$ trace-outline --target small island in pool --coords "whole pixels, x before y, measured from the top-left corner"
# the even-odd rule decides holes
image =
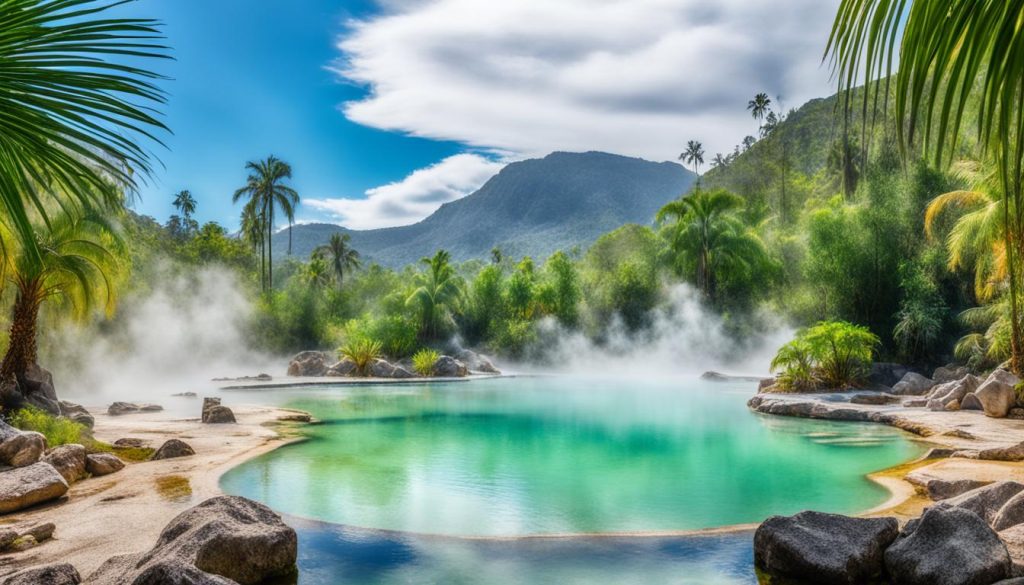
[[[2,0],[0,9],[0,585],[567,585],[675,583],[689,585],[1013,585],[1024,580],[1024,3],[952,0],[714,3],[691,0],[578,2],[220,1]]]

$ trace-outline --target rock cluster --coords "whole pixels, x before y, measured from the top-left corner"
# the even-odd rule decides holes
[[[347,357],[331,364],[326,353],[317,351],[304,351],[294,356],[289,363],[288,376],[321,377],[358,377],[360,373],[354,362]],[[500,374],[500,372],[487,357],[472,351],[463,349],[458,352],[456,357],[443,355],[436,360],[433,367],[433,375],[439,377],[465,377],[472,373],[483,374]],[[394,363],[384,359],[375,359],[368,367],[368,374],[374,378],[405,379],[420,377],[412,370],[411,364],[407,362]]]
[[[231,409],[221,404],[221,398],[217,397],[205,397],[203,403],[201,417],[202,423],[215,424],[221,424],[236,423],[235,417]]]
[[[108,407],[108,414],[112,416],[118,416],[128,414],[132,414],[144,412],[155,412],[163,410],[162,406],[154,404],[139,404],[119,401],[112,404]]]

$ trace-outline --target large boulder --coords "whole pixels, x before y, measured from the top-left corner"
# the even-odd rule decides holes
[[[125,467],[124,462],[114,455],[107,453],[97,453],[88,455],[86,465],[87,471],[93,476],[97,477],[107,475],[119,471]]]
[[[180,514],[165,527],[154,547],[145,553],[115,557],[103,564],[87,581],[92,585],[119,585],[123,583],[237,583],[241,585],[255,585],[271,579],[294,574],[297,555],[297,537],[295,531],[283,523],[280,517],[264,505],[237,496],[220,496],[208,500]],[[217,580],[218,576],[230,581]]]
[[[884,552],[885,566],[893,581],[902,585],[987,585],[1011,576],[1011,560],[1007,549],[998,536],[981,517],[966,509],[939,505],[926,511],[911,533],[900,538]]]
[[[1005,370],[998,369],[993,371],[974,393],[981,403],[986,416],[998,418],[1006,417],[1010,410],[1015,406],[1017,398],[1014,386],[1021,381],[1013,374]]]
[[[34,464],[40,460],[46,450],[46,439],[41,433],[19,430],[0,420],[0,464],[16,467],[22,467]]]
[[[907,367],[898,363],[876,362],[871,365],[868,377],[869,383],[873,385],[880,385],[890,387],[894,386],[910,371]]]
[[[61,400],[59,403],[62,416],[89,428],[93,428],[95,421],[94,417],[90,414],[86,408],[77,404]]]
[[[944,404],[954,400],[959,403],[966,395],[975,391],[980,385],[982,380],[976,376],[967,374],[963,378],[956,380],[938,384],[931,389],[926,396],[929,400],[937,400]]]
[[[369,372],[372,377],[383,378],[390,378],[394,374],[395,366],[389,362],[383,359],[376,359],[369,365]]]
[[[461,350],[455,357],[466,365],[469,371],[490,374],[499,374],[501,373],[486,356],[480,354],[469,350]]]
[[[1007,447],[997,447],[979,450],[974,457],[981,460],[1010,461],[1024,461],[1024,441]]]
[[[958,496],[945,500],[943,504],[968,510],[974,513],[987,522],[991,524],[1005,504],[1024,490],[1024,484],[1013,481],[1000,481],[964,493]]]
[[[326,376],[337,377],[349,377],[358,375],[357,367],[354,361],[349,358],[344,358],[328,368],[325,373]]]
[[[1024,575],[1024,524],[1019,524],[997,532],[1006,547],[1011,558],[1013,565],[1012,574],[1019,576]]]
[[[954,364],[949,364],[936,368],[932,376],[932,380],[937,384],[941,384],[962,379],[970,373],[967,367],[961,366],[957,366]]]
[[[42,460],[51,465],[58,471],[69,485],[86,477],[87,471],[86,467],[87,455],[85,447],[78,444],[64,444],[47,451]]]
[[[195,451],[186,443],[177,439],[169,439],[151,456],[151,460],[158,460],[174,458],[194,455]]]
[[[235,417],[231,409],[221,404],[221,399],[218,397],[211,398],[204,398],[201,419],[203,423],[214,424],[223,424],[236,423]]]
[[[26,508],[36,504],[56,499],[64,495],[69,489],[68,484],[61,474],[49,463],[39,462],[28,466],[17,468],[0,473],[0,514],[5,514]]]
[[[30,363],[23,376],[19,379],[21,392],[27,404],[41,409],[54,416],[59,416],[61,412],[51,373],[35,363]]]
[[[291,376],[314,377],[324,376],[328,368],[328,357],[324,352],[316,351],[303,351],[293,357],[289,364],[287,375]]]
[[[466,365],[460,361],[450,356],[442,355],[435,362],[433,367],[434,375],[440,377],[463,377],[468,375],[468,369]]]
[[[983,405],[976,395],[974,393],[970,393],[965,395],[961,402],[960,406],[961,410],[967,410],[980,411],[984,409]]]
[[[56,563],[52,564],[28,568],[17,572],[7,577],[2,581],[2,585],[77,585],[81,582],[81,578],[77,570],[71,565],[67,563]]]
[[[900,381],[893,386],[893,393],[898,395],[911,396],[920,396],[925,394],[936,384],[931,380],[922,375],[915,372],[908,372],[902,377]]]
[[[772,575],[821,583],[859,583],[871,581],[880,577],[884,570],[883,553],[898,536],[898,524],[895,518],[855,518],[810,511],[806,511],[789,517],[773,516],[760,525],[754,536],[754,553],[757,566]]]
[[[1024,491],[1021,491],[1012,497],[1003,504],[993,518],[991,524],[994,530],[1001,531],[1017,525],[1024,524]]]

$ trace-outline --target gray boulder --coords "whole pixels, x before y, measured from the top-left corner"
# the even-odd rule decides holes
[[[210,424],[231,424],[236,423],[236,420],[232,410],[228,407],[220,405],[216,405],[203,413],[203,418],[202,422]]]
[[[1016,403],[1016,393],[1014,387],[1020,380],[1015,375],[1005,370],[996,369],[974,393],[981,403],[986,416],[998,418],[1006,417],[1010,410]]]
[[[1009,552],[1013,565],[1012,574],[1016,576],[1024,576],[1024,524],[1020,524],[997,532]]]
[[[395,370],[395,366],[387,361],[382,359],[376,359],[370,366],[369,370],[371,377],[384,378],[391,378],[393,375]]]
[[[20,537],[31,536],[38,542],[42,542],[51,539],[57,527],[52,523],[42,523],[34,525],[20,533]]]
[[[143,412],[156,412],[164,410],[162,406],[155,404],[139,404],[119,401],[111,404],[108,408],[108,415],[117,416],[131,414],[135,414]]]
[[[237,496],[220,496],[208,500],[180,514],[165,527],[154,547],[145,553],[115,557],[109,560],[88,578],[88,583],[96,585],[187,583],[255,585],[269,580],[294,574],[297,555],[297,539],[295,531],[283,523],[280,517],[264,505]]]
[[[460,361],[450,356],[443,355],[436,360],[433,367],[434,375],[440,377],[463,377],[468,375],[468,369],[466,365]]]
[[[46,439],[41,433],[21,431],[0,420],[0,464],[16,467],[22,467],[34,464],[40,460],[46,450]]]
[[[26,508],[36,504],[56,499],[64,495],[69,489],[68,483],[54,467],[48,463],[39,462],[28,466],[17,468],[0,473],[0,514],[5,514]]]
[[[944,504],[954,507],[958,507],[972,512],[990,524],[994,521],[997,514],[1007,502],[1024,490],[1024,484],[1013,481],[1000,481],[967,492],[955,497],[945,500]]]
[[[974,393],[968,393],[963,398],[960,405],[961,410],[967,410],[980,411],[984,409],[982,403]]]
[[[151,460],[158,460],[181,457],[194,455],[195,451],[186,443],[177,439],[168,440],[152,455]]]
[[[412,378],[417,376],[405,367],[396,365],[393,370],[391,374],[391,378],[396,379],[407,379]]]
[[[97,477],[111,474],[125,468],[123,461],[114,455],[107,453],[96,453],[87,456],[86,467],[88,472],[93,476]]]
[[[900,398],[890,394],[878,392],[872,392],[868,393],[857,394],[851,397],[850,403],[854,404],[871,405],[884,405],[899,402]]]
[[[82,479],[86,476],[86,460],[87,456],[85,447],[78,444],[65,444],[54,448],[48,451],[41,461],[51,464],[58,471],[69,485]]]
[[[288,366],[287,375],[291,376],[314,377],[324,376],[328,368],[328,357],[324,352],[316,351],[305,351],[297,354],[292,358]]]
[[[955,400],[959,403],[967,394],[975,391],[980,385],[982,380],[976,376],[968,374],[961,379],[938,384],[931,389],[925,398],[938,400],[944,404],[949,402]]]
[[[89,428],[93,428],[95,421],[93,416],[83,406],[73,403],[61,400],[59,404],[62,416]]]
[[[983,460],[1008,461],[1024,461],[1024,442],[1007,447],[1001,447],[985,449],[978,451],[975,458]]]
[[[470,350],[461,350],[455,357],[466,365],[469,371],[490,374],[499,374],[501,373],[493,364],[490,359],[485,356]]]
[[[876,362],[871,365],[869,373],[868,380],[872,385],[881,385],[889,387],[895,386],[909,371],[907,367],[898,363]]]
[[[931,411],[944,411],[946,408],[946,404],[938,400],[930,399],[926,403],[926,407]]]
[[[994,530],[1001,531],[1017,525],[1024,524],[1024,491],[1021,491],[1006,501],[994,516],[991,524]]]
[[[956,507],[936,506],[926,511],[909,535],[901,537],[884,552],[885,566],[893,581],[902,585],[987,585],[1011,576],[1011,561],[1007,548],[984,520],[969,510]]]
[[[893,386],[893,393],[898,395],[909,396],[920,396],[925,394],[935,385],[933,381],[915,372],[909,372],[904,375],[900,381]]]
[[[71,565],[67,563],[55,563],[52,564],[28,568],[8,576],[2,581],[2,585],[77,585],[81,582],[81,578],[77,570]]]
[[[937,384],[941,384],[962,379],[970,373],[967,367],[961,366],[957,366],[953,363],[948,365],[939,367],[935,369],[931,379]]]
[[[880,577],[884,570],[883,552],[898,537],[898,524],[895,518],[855,518],[810,511],[805,511],[790,517],[773,516],[759,526],[754,536],[754,555],[757,566],[771,575],[820,583],[859,583],[871,581]]]
[[[58,398],[55,389],[51,373],[33,362],[29,365],[20,381],[20,389],[26,403],[41,409],[54,416],[59,416],[61,412]]]
[[[969,479],[952,480],[930,479],[925,482],[924,488],[929,498],[935,501],[941,501],[956,497],[973,490],[989,485],[991,482]]]
[[[358,375],[357,368],[355,362],[348,358],[344,358],[328,368],[325,373],[326,376],[337,377],[348,377]]]

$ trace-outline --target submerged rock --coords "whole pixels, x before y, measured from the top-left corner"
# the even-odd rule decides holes
[[[2,585],[78,585],[81,581],[80,573],[69,563],[55,563],[47,565],[33,567],[19,571],[7,577],[2,581]]]
[[[1016,393],[1014,387],[1020,380],[1013,374],[1005,370],[996,369],[974,393],[980,402],[986,415],[991,417],[1000,418],[1006,417],[1010,410],[1016,403]]]
[[[885,566],[893,581],[902,585],[987,585],[1010,576],[1011,562],[1007,549],[998,536],[982,518],[967,509],[940,505],[927,510],[909,534],[900,538],[884,552]]]
[[[893,393],[899,395],[905,395],[921,396],[928,392],[935,384],[933,381],[920,374],[913,372],[908,372],[902,377],[900,381],[893,386]]]
[[[0,473],[0,514],[5,514],[26,508],[36,504],[56,499],[64,495],[69,489],[68,484],[61,474],[49,463],[39,462],[28,466],[17,468]]]
[[[195,452],[189,445],[182,441],[177,439],[168,440],[152,455],[151,460],[159,460],[180,457],[195,455]]]
[[[164,529],[154,547],[145,553],[118,556],[110,559],[87,579],[91,585],[119,585],[123,583],[153,583],[226,584],[255,585],[276,577],[284,577],[294,573],[297,554],[297,539],[295,531],[283,523],[280,517],[264,505],[237,496],[222,496],[209,499],[177,516]]]
[[[58,471],[69,485],[82,479],[86,476],[86,462],[87,454],[84,446],[77,444],[65,444],[49,450],[43,458],[43,461],[50,464]]]
[[[316,351],[303,351],[293,357],[288,366],[287,375],[291,376],[310,377],[319,377],[324,375],[328,368],[327,356],[324,352]]]
[[[125,467],[123,461],[114,455],[107,453],[97,453],[88,455],[86,464],[87,470],[91,475],[97,477],[107,475],[119,471]]]
[[[883,552],[898,536],[898,524],[895,518],[857,518],[807,511],[789,517],[773,516],[760,525],[754,536],[754,552],[756,565],[772,575],[826,583],[863,583],[877,578],[883,574]]]

